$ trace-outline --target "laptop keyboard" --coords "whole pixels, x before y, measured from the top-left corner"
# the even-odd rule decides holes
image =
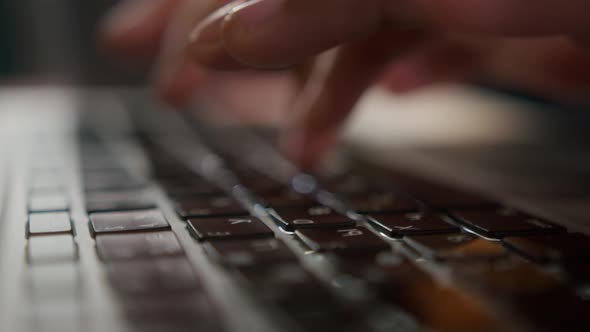
[[[267,318],[289,323],[283,329],[297,331],[435,331],[586,330],[585,314],[590,313],[587,290],[590,241],[585,235],[570,232],[556,224],[484,197],[402,175],[369,176],[361,169],[352,168],[340,174],[305,174],[289,169],[283,174],[274,168],[273,160],[260,159],[264,151],[242,150],[243,160],[197,136],[157,135],[138,125],[136,139],[150,167],[149,177],[140,177],[110,147],[109,137],[83,131],[79,138],[80,164],[89,229],[76,229],[71,221],[67,185],[58,166],[32,172],[28,190],[27,260],[32,266],[79,260],[76,232],[91,232],[104,273],[118,299],[125,318],[137,330],[171,331],[176,330],[224,331],[224,313],[201,280],[198,267],[191,264],[167,217],[148,189],[157,188],[184,223],[187,231],[208,255],[210,263],[219,266],[269,313]]]

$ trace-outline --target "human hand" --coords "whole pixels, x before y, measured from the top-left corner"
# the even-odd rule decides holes
[[[437,82],[452,80],[487,79],[520,86],[569,100],[586,99],[590,80],[590,54],[572,40],[582,39],[590,29],[590,22],[584,18],[590,3],[583,0],[573,0],[565,4],[556,0],[532,4],[528,1],[454,0],[429,1],[423,0],[276,0],[230,1],[210,0],[152,0],[149,5],[141,3],[143,14],[138,15],[138,1],[117,17],[111,18],[107,31],[111,44],[123,49],[142,50],[143,55],[152,55],[161,48],[159,86],[168,99],[181,100],[207,78],[202,66],[231,70],[244,68],[283,69],[305,64],[296,71],[301,90],[292,108],[292,119],[284,134],[284,147],[289,156],[303,166],[309,166],[336,141],[338,130],[353,106],[367,87],[380,77],[385,87],[395,92],[405,92]],[[334,48],[338,50],[318,61],[313,57]],[[135,20],[129,20],[128,13],[135,13]],[[185,52],[189,37],[188,58]],[[202,65],[196,67],[191,59]]]

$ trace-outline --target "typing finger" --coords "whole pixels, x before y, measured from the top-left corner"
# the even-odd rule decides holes
[[[376,34],[369,39],[342,47],[333,57],[331,64],[324,66],[318,65],[319,69],[314,71],[296,103],[292,120],[282,138],[283,148],[287,156],[301,166],[310,169],[318,159],[336,142],[338,131],[362,94],[373,82],[389,61],[390,57],[394,54],[412,46],[417,38],[416,34],[412,32],[401,34],[397,32],[393,33],[387,30]],[[379,42],[387,39],[388,43]]]
[[[293,0],[251,0],[237,6],[216,21],[216,25],[221,28],[220,40],[213,41],[200,31],[206,30],[203,25],[192,35],[190,48],[193,58],[202,63],[209,63],[213,57],[226,53],[245,65],[260,68],[282,68],[302,62],[323,51],[348,41],[365,37],[379,26],[381,12],[375,1],[341,0],[337,1]]]

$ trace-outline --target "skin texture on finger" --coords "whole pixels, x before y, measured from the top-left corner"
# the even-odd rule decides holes
[[[402,52],[413,45],[420,35],[414,32],[402,33],[385,30],[376,34],[369,39],[348,45],[338,50],[329,68],[321,68],[313,73],[295,105],[293,116],[282,138],[282,147],[288,157],[303,168],[312,168],[318,160],[337,140],[339,130],[359,98],[372,83],[395,53]]]
[[[153,60],[159,51],[160,47],[161,39],[173,13],[181,0],[152,0],[148,1],[140,0],[128,0],[121,3],[110,11],[101,22],[100,31],[99,35],[104,49],[108,52],[123,58],[135,61],[139,59]]]
[[[311,0],[254,0],[235,7],[224,20],[222,28],[223,49],[240,62],[255,68],[284,68],[305,60],[326,50],[347,42],[364,38],[378,29],[382,21],[377,0],[360,1],[356,0],[327,0],[323,1]],[[199,57],[198,61],[206,61]]]
[[[243,65],[238,62],[225,51],[221,37],[221,31],[224,21],[229,13],[238,5],[244,1],[237,0],[230,2],[219,8],[197,24],[189,35],[189,43],[187,49],[189,54],[192,58],[201,59],[200,64],[215,69],[222,69],[227,70],[243,68]],[[197,45],[199,47],[191,47]]]

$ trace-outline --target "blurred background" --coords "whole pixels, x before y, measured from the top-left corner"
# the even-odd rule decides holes
[[[0,0],[0,83],[56,83],[69,82],[93,84],[107,84],[111,83],[126,84],[141,82],[146,73],[145,68],[132,68],[119,63],[99,50],[97,43],[97,30],[101,17],[119,0]]]

